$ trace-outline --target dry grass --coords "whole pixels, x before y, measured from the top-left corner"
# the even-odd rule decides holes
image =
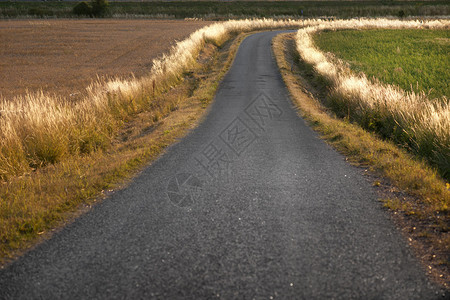
[[[428,99],[425,93],[405,92],[398,87],[369,80],[364,74],[354,74],[340,61],[332,58],[323,53],[314,46],[312,35],[317,31],[325,30],[384,28],[393,29],[397,28],[446,29],[450,28],[450,21],[446,20],[422,21],[407,21],[379,19],[375,20],[343,20],[327,22],[299,30],[296,36],[297,50],[304,61],[313,66],[315,70],[332,88],[330,103],[335,112],[358,122],[365,128],[374,129],[385,137],[389,137],[398,143],[407,145],[409,149],[418,154],[439,168],[445,178],[450,178],[450,102],[445,97],[439,101]]]
[[[139,78],[100,80],[87,88],[85,97],[75,102],[42,93],[31,93],[21,97],[17,97],[10,101],[0,101],[0,179],[7,180],[11,177],[18,176],[37,168],[62,161],[71,156],[83,156],[99,150],[106,150],[111,140],[126,120],[134,115],[143,111],[154,111],[156,121],[160,114],[166,114],[166,108],[162,109],[155,102],[155,97],[171,88],[183,80],[183,73],[196,66],[196,59],[206,43],[220,45],[236,33],[264,29],[293,27],[301,23],[297,21],[277,21],[265,20],[253,20],[231,21],[210,25],[194,32],[186,39],[177,43],[168,53],[155,60],[149,74]]]
[[[448,288],[450,284],[450,271],[448,267],[448,256],[450,249],[450,240],[448,207],[450,202],[450,191],[434,170],[422,162],[417,161],[412,155],[394,145],[392,142],[382,140],[373,134],[366,131],[356,124],[349,123],[347,119],[336,118],[332,111],[323,105],[326,95],[323,82],[311,80],[313,74],[305,68],[306,64],[303,60],[298,61],[298,54],[296,50],[296,36],[279,35],[274,42],[274,52],[284,80],[291,94],[294,104],[299,108],[299,112],[324,139],[339,151],[347,156],[348,160],[352,163],[362,167],[362,171],[379,191],[379,197],[392,212],[392,216],[424,265],[424,269],[436,280]]]
[[[213,24],[198,30],[171,48],[169,53],[153,61],[152,68],[148,74],[139,78],[100,80],[88,88],[84,97],[75,101],[42,93],[30,94],[8,101],[0,101],[0,234],[2,256],[11,255],[14,249],[21,248],[43,231],[49,230],[60,220],[65,220],[65,213],[78,207],[82,203],[90,203],[102,190],[106,190],[156,156],[169,144],[186,131],[201,114],[201,108],[211,100],[218,82],[225,70],[217,65],[225,61],[229,64],[232,58],[223,59],[208,67],[208,57],[214,57],[227,40],[241,32],[279,28],[302,27],[303,21],[244,20]],[[207,80],[194,75],[206,71],[211,72]],[[317,25],[323,21],[305,20],[304,25]],[[205,49],[214,49],[210,55],[205,55]]]
[[[54,94],[72,99],[80,99],[85,93],[86,87],[98,77],[130,77],[132,73],[137,77],[145,75],[151,68],[153,59],[168,49],[174,44],[175,40],[182,40],[194,31],[204,26],[213,23],[201,21],[161,20],[94,20],[90,19],[74,20],[63,20],[49,19],[47,20],[0,20],[0,34],[2,42],[0,49],[0,98],[11,99],[16,96],[43,91],[48,94]]]
[[[155,115],[155,111],[144,111],[133,116],[118,131],[107,151],[97,151],[83,157],[71,156],[58,163],[39,168],[34,172],[14,177],[0,184],[0,266],[36,242],[41,237],[50,237],[55,228],[72,219],[87,209],[97,200],[106,196],[122,185],[124,180],[129,178],[146,164],[156,158],[166,147],[174,142],[195,125],[205,111],[206,105],[212,100],[217,84],[233,61],[234,55],[243,36],[239,36],[234,42],[223,45],[220,49],[208,43],[200,53],[197,66],[184,76],[184,80],[168,91],[154,98],[153,105],[157,105],[162,109],[166,109],[166,113]]]
[[[149,74],[138,78],[102,80],[88,87],[85,97],[76,102],[42,93],[31,94],[8,101],[0,102],[0,203],[0,253],[3,258],[13,255],[17,249],[25,248],[43,232],[47,232],[66,218],[66,214],[77,209],[84,203],[90,204],[104,190],[109,189],[144,165],[182,134],[195,122],[214,95],[215,90],[226,69],[231,63],[236,45],[230,50],[224,49],[225,42],[239,33],[263,29],[294,27],[299,23],[294,21],[249,20],[219,23],[200,29],[172,47],[168,53],[153,61],[153,66]]]

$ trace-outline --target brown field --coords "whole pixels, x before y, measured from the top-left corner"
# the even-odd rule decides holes
[[[0,20],[0,38],[2,46],[0,48],[0,97],[10,99],[14,96],[42,90],[59,96],[77,98],[97,76],[139,76],[144,74],[151,68],[152,60],[173,45],[175,40],[182,40],[195,30],[211,23],[204,21],[152,20]]]

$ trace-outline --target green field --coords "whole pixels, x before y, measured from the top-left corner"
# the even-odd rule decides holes
[[[232,18],[253,17],[298,17],[302,16],[306,18],[325,16],[332,16],[341,18],[387,16],[427,16],[450,15],[450,6],[447,1],[436,0],[426,1],[395,1],[389,0],[375,1],[368,1],[248,1],[163,1],[123,2],[110,1],[108,16],[144,16],[152,18],[204,18],[214,20],[220,20]],[[26,16],[49,17],[75,17],[71,10],[78,2],[63,1],[5,2],[0,1],[0,17],[7,18],[13,18]]]
[[[370,77],[375,77],[386,83],[399,85],[402,89],[410,91],[412,86],[414,91],[422,91],[429,92],[431,98],[445,96],[450,99],[450,30],[396,30],[367,30],[361,31],[353,30],[321,32],[315,36],[315,43],[321,50],[334,53],[338,57],[350,63],[351,68],[357,72],[363,72]]]

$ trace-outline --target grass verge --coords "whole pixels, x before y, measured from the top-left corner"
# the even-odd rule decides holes
[[[324,30],[367,29],[395,29],[440,30],[448,30],[450,26],[450,21],[443,19],[424,22],[382,19],[360,20],[338,20],[300,29],[296,35],[297,50],[303,60],[312,66],[315,72],[329,87],[331,91],[327,101],[329,106],[339,116],[356,122],[366,129],[375,132],[381,136],[392,141],[425,160],[439,170],[441,176],[448,181],[450,177],[450,103],[444,96],[441,101],[434,101],[428,98],[424,91],[419,93],[405,91],[397,86],[371,80],[363,73],[355,74],[347,66],[345,62],[327,55],[316,48],[313,41],[314,34]]]
[[[153,121],[157,122],[161,117],[177,107],[177,99],[168,100],[159,96],[182,82],[191,69],[196,67],[198,55],[207,44],[219,46],[238,33],[264,29],[281,28],[291,28],[304,22],[287,20],[255,19],[215,23],[197,30],[184,40],[176,43],[169,52],[153,60],[153,65],[147,74],[138,78],[125,78],[101,79],[87,88],[81,99],[73,100],[41,93],[29,93],[9,99],[0,99],[0,180],[8,181],[12,178],[23,175],[37,169],[66,160],[72,156],[85,156],[97,151],[107,151],[118,130],[131,118],[140,113],[151,112]],[[305,20],[306,24],[318,24],[315,20]]]
[[[242,33],[263,30],[298,27],[302,24],[316,24],[322,21],[312,20],[299,21],[291,20],[254,19],[216,23],[197,30],[186,39],[175,44],[167,54],[153,61],[153,66],[148,75],[139,78],[102,80],[88,87],[86,95],[83,99],[73,102],[41,93],[31,94],[8,101],[0,101],[0,259],[12,256],[16,249],[26,248],[35,237],[64,221],[66,213],[74,210],[84,203],[90,203],[100,191],[108,189],[156,156],[169,144],[185,132],[198,117],[200,112],[187,112],[206,107],[224,73],[222,65],[225,61],[225,68],[230,64],[236,47],[224,52],[225,58],[219,55],[228,41]],[[176,116],[180,116],[178,121],[173,121]],[[181,111],[189,116],[182,117]]]
[[[311,67],[301,60],[296,50],[295,34],[285,34],[277,36],[274,40],[273,47],[279,68],[285,82],[291,94],[292,100],[299,110],[299,114],[331,145],[346,156],[351,163],[361,167],[363,172],[372,180],[374,186],[378,188],[383,206],[389,209],[392,213],[393,218],[422,262],[426,271],[432,278],[446,287],[450,287],[449,255],[450,251],[450,219],[448,207],[450,203],[450,189],[434,170],[405,151],[396,147],[393,143],[383,140],[361,128],[359,125],[350,123],[347,119],[339,119],[326,107],[322,104],[327,90],[325,83],[317,79]]]
[[[60,162],[39,168],[33,172],[22,175],[0,183],[0,265],[4,265],[37,242],[50,236],[55,229],[72,220],[86,209],[121,186],[124,180],[129,179],[144,166],[159,156],[166,147],[188,132],[199,120],[213,97],[218,84],[230,66],[239,45],[245,35],[242,34],[220,46],[208,42],[199,55],[196,63],[184,73],[180,83],[157,96],[163,110],[143,111],[127,119],[122,126],[118,134],[114,136],[109,147],[103,151],[99,150],[84,156],[72,156]]]

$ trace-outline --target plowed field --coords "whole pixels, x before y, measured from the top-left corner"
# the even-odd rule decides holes
[[[0,20],[0,96],[9,99],[17,95],[24,95],[27,91],[32,92],[40,90],[75,99],[81,95],[89,83],[98,76],[129,76],[133,74],[140,76],[146,73],[151,67],[153,59],[167,50],[177,40],[181,40],[197,29],[211,23],[202,21],[158,20],[86,20]]]

